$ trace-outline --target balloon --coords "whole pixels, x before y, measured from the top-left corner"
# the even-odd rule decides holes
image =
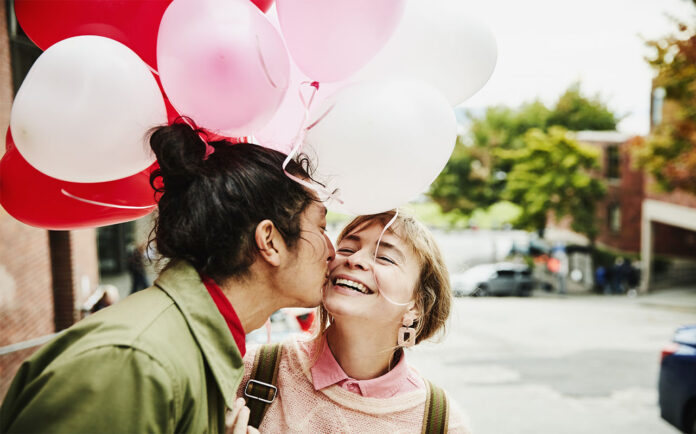
[[[398,24],[405,6],[405,0],[277,0],[276,6],[282,32],[292,57],[302,71],[314,80],[322,82],[330,82],[342,80],[350,76],[367,63],[385,44]]]
[[[152,74],[155,80],[161,93],[165,106],[167,117],[168,124],[172,124],[176,119],[180,117],[179,113],[176,110],[171,104],[163,88],[160,80],[158,74]]]
[[[246,136],[259,129],[268,122],[280,104],[288,86],[289,68],[289,59],[280,36],[260,10],[246,0],[175,0],[165,12],[160,26],[157,50],[160,79],[171,102],[180,114],[191,117],[204,128],[223,131],[226,136]]]
[[[457,130],[454,112],[443,95],[427,83],[413,80],[392,80],[359,83],[341,90],[325,101],[314,110],[308,129],[303,150],[316,168],[313,178],[325,184],[330,192],[338,188],[338,197],[345,202],[343,206],[335,207],[329,202],[330,207],[356,214],[372,214],[395,208],[423,192],[442,170],[451,155],[456,139]]]
[[[16,95],[12,108],[10,123],[17,148],[24,158],[36,169],[54,178],[74,182],[102,182],[123,178],[142,171],[153,163],[154,158],[145,139],[146,132],[153,126],[166,123],[167,118],[164,103],[157,84],[145,63],[127,47],[110,39],[96,36],[79,36],[56,43],[43,53],[33,65]]]
[[[150,0],[144,1],[122,0],[15,0],[15,12],[18,21],[27,36],[39,47],[43,50],[57,42],[74,36],[91,35],[108,37],[124,44],[134,51],[153,68],[157,68],[155,56],[157,31],[160,20],[170,0]]]
[[[346,85],[345,81],[330,83],[321,83],[316,90],[312,85],[313,81],[299,69],[295,63],[290,58],[290,65],[289,86],[281,104],[269,122],[262,128],[254,133],[254,139],[259,145],[289,154],[294,144],[294,140],[304,126],[306,109],[306,105],[312,97],[312,105],[316,105]],[[281,29],[275,8],[271,8],[266,15],[271,23],[277,29]]]
[[[274,1],[275,0],[251,0],[261,11],[265,13],[269,10],[272,5]]]
[[[7,151],[0,161],[0,203],[7,212],[21,222],[37,227],[54,230],[69,230],[115,224],[140,218],[152,212],[156,207],[153,190],[149,184],[150,172],[158,167],[156,163],[141,172],[126,178],[102,183],[73,183],[58,180],[42,174],[29,164],[15,148],[9,128],[6,138]]]
[[[403,17],[393,36],[386,45],[365,68],[355,74],[354,80],[369,80],[389,78],[411,78],[423,80],[436,86],[448,99],[451,105],[458,105],[483,87],[492,74],[496,63],[497,51],[495,38],[490,28],[482,22],[471,17],[467,8],[468,4],[460,0],[409,0]]]

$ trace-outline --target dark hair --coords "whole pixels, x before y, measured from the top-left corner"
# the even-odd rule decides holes
[[[150,143],[160,167],[151,174],[150,182],[159,196],[157,217],[149,241],[156,243],[157,250],[163,258],[187,260],[200,272],[218,281],[234,276],[243,277],[256,258],[255,227],[264,219],[271,220],[282,235],[287,246],[292,249],[300,237],[300,216],[310,202],[315,199],[310,192],[284,174],[282,167],[286,154],[249,143],[235,143],[217,137],[211,141],[207,132],[198,128],[188,119],[178,118],[173,125],[158,127],[151,131]],[[291,160],[285,170],[297,177],[310,178],[308,160],[303,158],[300,162]],[[207,142],[215,151],[206,158]]]

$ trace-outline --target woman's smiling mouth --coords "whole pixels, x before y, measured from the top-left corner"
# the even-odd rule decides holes
[[[364,294],[373,294],[374,292],[362,283],[345,277],[337,277],[331,282],[336,286],[342,287],[351,290]]]

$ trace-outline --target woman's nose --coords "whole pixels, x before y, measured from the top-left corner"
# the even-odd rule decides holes
[[[364,270],[368,269],[370,261],[370,255],[363,250],[359,250],[348,256],[347,261],[348,266],[352,268],[356,268]]]

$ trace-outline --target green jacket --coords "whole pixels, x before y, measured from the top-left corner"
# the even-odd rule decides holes
[[[131,296],[119,303],[88,317],[59,335],[22,364],[0,408],[0,432],[25,432],[100,433],[107,432],[140,433],[160,432],[211,433],[224,432],[225,407],[232,407],[243,372],[243,362],[231,333],[195,269],[185,262],[178,262],[165,269],[152,287]]]

